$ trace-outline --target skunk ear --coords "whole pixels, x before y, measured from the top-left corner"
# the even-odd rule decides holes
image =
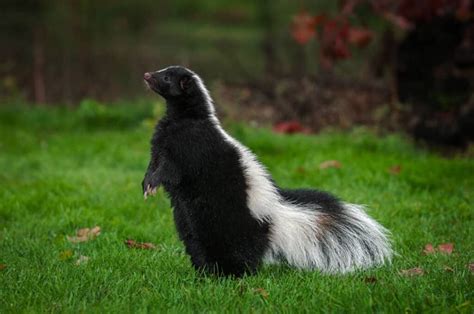
[[[191,85],[192,81],[192,77],[187,75],[183,77],[180,80],[179,84],[182,90],[184,91],[188,89]]]

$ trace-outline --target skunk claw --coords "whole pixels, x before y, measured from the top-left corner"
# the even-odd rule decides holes
[[[144,193],[144,197],[145,201],[148,197],[148,196],[152,196],[156,195],[157,191],[157,187],[152,188],[150,184],[148,184]]]

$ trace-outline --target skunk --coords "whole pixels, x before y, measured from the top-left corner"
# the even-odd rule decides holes
[[[290,190],[278,187],[267,170],[250,150],[224,131],[216,116],[212,100],[200,77],[189,69],[179,66],[171,66],[159,71],[144,73],[144,79],[147,86],[166,100],[166,113],[156,126],[151,142],[151,159],[142,184],[144,197],[155,194],[158,187],[162,185],[170,198],[177,230],[193,265],[197,270],[220,275],[241,276],[246,273],[254,273],[262,263],[285,263],[303,269],[314,269],[329,273],[341,273],[382,264],[390,261],[392,252],[388,238],[388,231],[365,213],[362,206],[342,202],[328,193],[309,189]]]

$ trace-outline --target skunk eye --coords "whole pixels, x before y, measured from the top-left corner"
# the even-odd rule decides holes
[[[168,76],[164,76],[163,79],[165,82],[170,82],[170,77]]]

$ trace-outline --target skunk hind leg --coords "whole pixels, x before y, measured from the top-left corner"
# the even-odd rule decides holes
[[[174,219],[179,238],[184,244],[186,253],[190,256],[192,266],[199,272],[209,274],[228,276],[241,277],[245,274],[251,274],[255,273],[260,263],[260,258],[251,251],[256,246],[252,243],[239,245],[220,249],[218,255],[216,249],[204,243],[203,239],[199,238],[198,234],[193,228],[192,222],[189,219],[189,215],[186,206],[181,202],[177,200],[173,200],[173,211]]]

